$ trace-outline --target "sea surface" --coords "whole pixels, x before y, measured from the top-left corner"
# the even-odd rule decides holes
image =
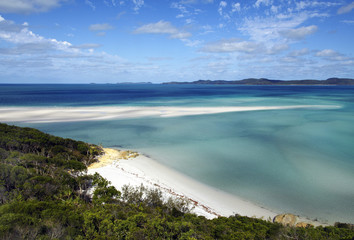
[[[165,118],[152,117],[112,120],[55,123],[15,123],[16,125],[34,127],[54,135],[71,138],[110,147],[119,147],[137,150],[166,165],[209,185],[241,197],[266,208],[282,212],[289,212],[313,219],[331,223],[337,221],[354,223],[354,87],[342,86],[255,86],[209,85],[115,84],[91,85],[0,85],[0,106],[43,106],[64,107],[105,106],[181,106],[179,107],[268,106],[317,105],[335,106],[338,108],[296,109],[238,112]]]

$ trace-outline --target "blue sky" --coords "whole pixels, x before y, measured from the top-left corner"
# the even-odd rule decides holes
[[[212,79],[237,80],[250,77],[288,80],[293,79],[325,79],[331,77],[345,77],[354,78],[354,1],[338,0],[334,1],[282,0],[221,1],[213,0],[179,0],[174,1],[160,0],[0,0],[0,83],[90,83],[142,82],[191,81],[202,79]]]

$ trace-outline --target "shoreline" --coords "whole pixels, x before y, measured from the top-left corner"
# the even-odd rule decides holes
[[[205,217],[209,219],[215,218],[221,216],[227,217],[237,214],[244,216],[253,217],[265,220],[273,221],[274,217],[282,213],[267,209],[235,196],[199,182],[183,174],[165,166],[150,158],[143,155],[139,155],[135,157],[125,159],[121,158],[120,153],[125,151],[114,149],[104,148],[106,154],[98,160],[101,165],[89,166],[88,173],[92,174],[96,172],[111,182],[119,191],[123,185],[140,186],[142,183],[145,187],[152,188],[159,188],[166,197],[172,196],[174,197],[188,199],[191,204],[194,208],[191,212]],[[299,217],[297,222],[305,222],[317,226],[323,224]]]

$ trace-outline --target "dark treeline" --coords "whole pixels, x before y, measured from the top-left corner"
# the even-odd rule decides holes
[[[79,141],[52,136],[30,128],[23,128],[0,124],[0,239],[151,239],[353,239],[354,231],[349,224],[335,224],[337,226],[300,228],[289,227],[263,220],[239,216],[221,217],[211,220],[190,213],[190,208],[187,202],[182,199],[163,199],[162,194],[158,189],[134,188],[127,186],[120,191],[109,185],[108,181],[97,174],[93,175],[86,175],[87,166],[95,161],[96,157],[102,153],[102,148]]]

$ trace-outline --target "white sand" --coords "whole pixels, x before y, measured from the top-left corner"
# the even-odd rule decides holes
[[[160,106],[154,107],[129,107],[121,106],[99,107],[98,106],[92,107],[0,107],[0,122],[25,122],[32,123],[55,122],[65,122],[82,121],[129,118],[150,117],[171,117],[195,115],[212,114],[231,112],[270,110],[316,108],[327,109],[338,108],[341,106],[329,105],[293,105],[289,106],[268,106],[230,107],[164,107]]]
[[[121,159],[117,155],[113,160],[119,161],[107,161],[105,166],[97,168],[89,168],[88,173],[98,172],[102,176],[111,182],[118,190],[124,185],[139,186],[142,184],[150,188],[157,187],[163,192],[165,196],[184,197],[190,200],[194,207],[193,212],[208,218],[213,218],[219,216],[228,216],[236,214],[266,219],[275,217],[276,213],[258,206],[229,194],[203,184],[196,181],[178,172],[166,167],[151,159],[140,154],[137,158],[125,160]]]
[[[159,188],[166,198],[170,196],[187,199],[191,202],[193,208],[192,212],[198,215],[204,216],[210,219],[220,216],[226,217],[237,214],[244,216],[260,218],[266,220],[272,220],[277,215],[282,213],[269,210],[233,195],[227,193],[201,183],[172,169],[160,164],[154,160],[143,155],[138,155],[134,152],[128,151],[128,159],[126,159],[127,151],[122,150],[110,149],[104,148],[106,155],[100,159],[100,163],[89,167],[88,173],[92,174],[96,172],[108,180],[119,190],[125,185],[136,187],[143,185],[150,188]],[[309,223],[315,226],[324,225],[329,225],[304,218],[300,216],[297,222],[302,222]]]

